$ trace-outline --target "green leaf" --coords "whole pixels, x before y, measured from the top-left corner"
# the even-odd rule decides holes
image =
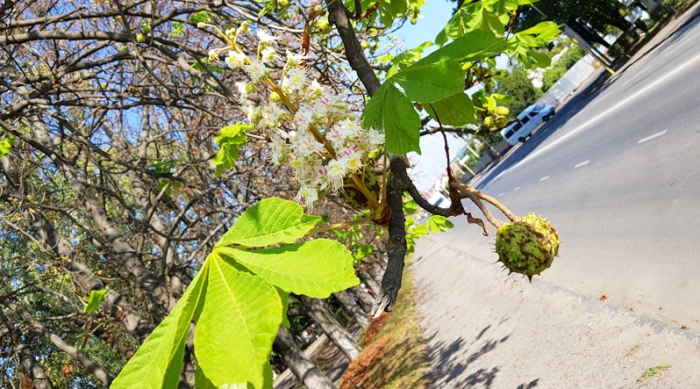
[[[401,85],[409,99],[419,102],[426,103],[438,101],[448,96],[451,96],[464,90],[464,74],[459,63],[450,59],[440,59],[442,60],[422,66],[412,66],[393,76],[393,79]]]
[[[5,156],[11,153],[12,149],[11,141],[8,139],[2,139],[4,140],[0,140],[0,158]]]
[[[473,101],[464,93],[460,92],[447,98],[437,102],[423,106],[433,119],[437,120],[444,125],[455,126],[462,126],[471,123],[476,125],[477,121],[475,114]]]
[[[415,213],[417,209],[417,203],[413,200],[409,200],[411,201],[404,202],[403,205],[403,209],[404,213],[410,215]]]
[[[519,32],[515,35],[537,35],[546,41],[552,40],[558,36],[560,32],[559,26],[555,22],[549,21],[545,21],[547,22],[542,22],[528,29]]]
[[[441,48],[430,54],[413,66],[421,66],[437,62],[444,59],[451,59],[460,63],[484,59],[498,54],[507,49],[508,45],[503,38],[496,36],[493,32],[481,30],[476,30],[467,33]]]
[[[352,255],[344,245],[334,240],[324,239],[316,239],[311,241],[269,249],[255,250],[242,250],[226,247],[216,248],[217,252],[226,256],[272,284],[278,286],[286,291],[318,298],[327,298],[331,293],[357,285],[359,282],[354,272]]]
[[[429,231],[426,225],[422,224],[420,225],[416,225],[411,231],[412,234],[416,237],[429,234]]]
[[[357,263],[363,259],[374,253],[374,246],[370,245],[360,245],[356,247],[356,252],[353,256],[355,263]]]
[[[545,68],[550,66],[551,64],[551,58],[547,55],[543,53],[541,53],[535,50],[530,50],[529,49],[528,54],[535,62],[538,67]]]
[[[448,220],[444,216],[436,215],[432,215],[427,221],[425,225],[430,231],[435,232],[443,232],[449,229],[454,227],[454,224]]]
[[[216,156],[211,160],[216,166],[215,177],[220,177],[222,170],[220,166],[227,169],[232,169],[240,155],[239,151],[239,147],[243,145],[247,142],[247,137],[244,132],[250,130],[253,126],[250,124],[236,123],[236,124],[224,127],[220,131],[220,135],[214,138],[215,142],[219,143],[220,149]]]
[[[390,82],[385,82],[367,104],[363,114],[363,123],[366,128],[373,128],[385,131],[386,146],[388,152],[398,155],[404,155],[411,151],[420,152],[419,140],[420,136],[420,118],[414,108],[413,103]]]
[[[208,382],[218,387],[226,385],[238,385],[250,382],[256,388],[262,387],[264,380],[264,370],[282,318],[282,303],[276,289],[260,277],[238,270],[228,264],[214,252],[208,259],[209,264],[207,294],[202,311],[197,321],[194,339],[197,362],[201,369],[201,375],[205,376]]]
[[[104,289],[96,290],[92,290],[87,304],[84,306],[83,311],[85,313],[92,313],[96,312],[108,292],[108,289]]]
[[[281,243],[292,243],[306,235],[322,218],[318,216],[305,215],[301,206],[295,202],[274,197],[261,200],[258,204],[247,209],[238,219],[230,230],[217,242],[216,247],[237,244],[250,247],[261,247]]]
[[[289,293],[276,286],[275,287],[275,288],[279,296],[282,303],[283,310],[282,315],[282,325],[283,325],[288,328],[291,328],[291,324],[287,316],[287,313],[289,301]]]
[[[195,24],[195,25],[200,22],[203,22],[207,23],[211,21],[211,17],[209,12],[205,11],[200,11],[196,13],[189,19],[190,23]]]
[[[177,387],[179,381],[184,349],[192,319],[203,295],[207,281],[208,261],[191,283],[175,307],[150,335],[146,341],[129,361],[112,384],[110,388],[141,388],[148,389]]]

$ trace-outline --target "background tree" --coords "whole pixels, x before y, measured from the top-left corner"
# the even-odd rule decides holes
[[[511,72],[505,74],[499,81],[496,91],[505,95],[512,96],[514,100],[503,105],[509,108],[509,118],[513,118],[534,102],[542,95],[541,91],[533,86],[532,82],[528,77],[527,71],[523,68],[517,67]]]

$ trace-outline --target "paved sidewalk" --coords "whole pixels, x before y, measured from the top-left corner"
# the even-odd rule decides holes
[[[465,234],[466,222],[457,221],[455,229],[445,233],[421,238],[416,250],[412,267],[416,280],[417,302],[425,337],[430,349],[431,373],[435,388],[584,388],[588,389],[629,388],[700,388],[700,334],[671,327],[665,324],[546,283],[536,276],[530,285],[524,276],[507,274],[499,265],[473,257],[468,253],[476,251],[466,242]],[[671,365],[660,377],[637,381],[648,368]],[[492,242],[494,237],[484,238]]]

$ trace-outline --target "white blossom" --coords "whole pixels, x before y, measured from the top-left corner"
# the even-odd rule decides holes
[[[385,137],[384,133],[379,131],[375,129],[371,129],[367,131],[367,137],[368,143],[372,146],[379,146],[384,144],[385,142]]]
[[[242,53],[236,51],[230,50],[228,56],[225,61],[229,68],[236,70],[244,66],[245,64],[246,55]]]
[[[279,105],[273,102],[270,102],[263,107],[261,112],[262,116],[262,123],[266,126],[270,128],[276,128],[279,124],[285,112]]]
[[[297,91],[302,91],[307,81],[307,78],[305,70],[300,68],[301,69],[290,69],[286,71],[285,77],[282,83],[282,88],[285,92],[289,93],[293,93]]]
[[[318,81],[314,79],[310,84],[308,88],[308,93],[311,97],[316,98],[317,98],[323,95],[324,90],[322,86],[318,83]]]
[[[269,43],[273,42],[278,39],[277,38],[267,33],[266,31],[259,29],[256,34],[257,36],[260,40],[260,42],[264,42]]]
[[[359,170],[362,166],[362,154],[354,150],[348,149],[344,149],[339,154],[339,162],[345,166],[348,173],[353,173]]]
[[[309,211],[312,211],[313,209],[314,202],[318,200],[318,193],[317,189],[311,186],[301,185],[300,189],[295,199],[299,202],[303,199],[306,206]]]
[[[296,112],[293,119],[293,123],[298,131],[302,132],[308,130],[309,126],[313,119],[313,114],[314,114],[312,110],[308,109],[304,106],[302,106]]]
[[[243,66],[244,71],[248,74],[253,82],[258,81],[264,77],[267,70],[263,63],[255,59],[251,59],[251,63]]]
[[[305,157],[313,155],[313,154],[322,152],[324,148],[324,145],[316,140],[314,136],[311,133],[308,132],[304,133],[298,133],[293,142],[293,149],[297,157]]]
[[[278,164],[286,159],[287,145],[284,139],[276,134],[271,135],[272,140],[268,144],[271,153],[270,157],[271,163]]]
[[[249,84],[248,84],[244,82],[236,82],[235,84],[241,96],[241,101],[246,100],[249,92]]]
[[[267,47],[261,51],[261,60],[264,61],[268,61],[268,62],[273,60],[276,54],[276,52],[274,48],[270,47]]]

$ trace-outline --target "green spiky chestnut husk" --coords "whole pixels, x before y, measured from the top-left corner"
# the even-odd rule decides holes
[[[495,246],[495,250],[504,266],[512,272],[523,274],[531,280],[533,275],[538,275],[543,271],[550,267],[558,252],[560,242],[557,232],[548,221],[537,215],[532,214],[523,217],[514,222],[505,223],[498,228]]]

